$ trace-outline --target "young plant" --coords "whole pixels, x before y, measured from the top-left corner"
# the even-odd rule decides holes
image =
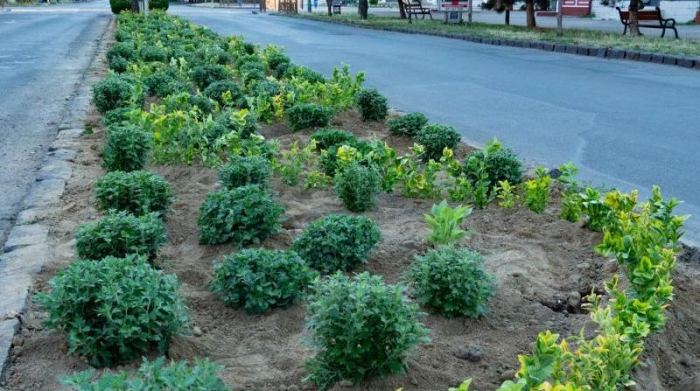
[[[288,124],[294,131],[298,131],[315,127],[324,127],[328,125],[334,113],[332,108],[316,104],[305,103],[292,106],[291,108],[287,109],[286,113]]]
[[[390,119],[387,123],[387,127],[390,133],[398,136],[411,137],[415,137],[422,128],[428,124],[428,120],[425,115],[419,112],[414,112],[406,115]]]
[[[537,167],[537,177],[524,183],[525,205],[531,210],[539,214],[544,212],[549,198],[551,178],[542,167]]]
[[[584,214],[588,216],[588,219],[586,224],[589,229],[596,232],[601,232],[608,226],[610,226],[614,219],[612,209],[605,203],[600,194],[595,188],[587,187],[584,193],[579,193],[581,209]]]
[[[424,217],[429,226],[431,231],[428,241],[436,245],[453,245],[471,233],[461,229],[464,219],[471,214],[472,209],[468,207],[460,205],[454,208],[450,208],[445,199],[440,204],[431,206],[431,214],[425,214]]]
[[[572,222],[577,222],[581,219],[582,211],[582,199],[580,193],[566,192],[563,195],[562,203],[562,207],[560,213],[560,219],[565,220]]]
[[[76,247],[78,256],[82,259],[100,260],[108,256],[121,257],[131,254],[143,255],[150,258],[154,257],[156,252],[167,240],[165,227],[158,213],[150,213],[137,217],[126,211],[117,211],[111,210],[106,217],[95,223],[84,224],[79,229],[76,235]]]
[[[468,170],[472,177],[468,182],[461,182],[467,187],[463,190],[469,199],[477,208],[482,209],[486,208],[491,201],[493,200],[494,194],[491,190],[491,181],[485,161],[478,159],[469,159],[467,163]]]
[[[412,266],[408,274],[421,305],[428,306],[446,317],[465,316],[476,318],[482,316],[487,312],[486,301],[491,297],[495,290],[494,279],[483,269],[483,259],[480,253],[465,249],[448,246],[442,246],[436,249],[429,249],[423,256],[415,256]]]
[[[332,273],[336,271],[351,271],[358,263],[366,263],[369,254],[377,243],[381,241],[381,234],[377,224],[369,218],[362,216],[342,215],[338,214],[328,216],[311,223],[294,242],[293,249],[313,268],[325,274]]]
[[[69,353],[87,357],[90,363],[95,366],[111,365],[146,354],[150,346],[157,344],[161,353],[166,351],[169,337],[187,323],[186,309],[178,293],[179,284],[175,275],[168,275],[151,267],[144,258],[129,256],[125,258],[107,257],[98,262],[89,260],[74,262],[50,281],[51,291],[38,293],[35,300],[49,314],[45,323],[49,328],[66,332]]]
[[[111,74],[93,85],[93,100],[99,112],[102,113],[112,110],[125,107],[134,106],[140,107],[143,103],[145,98],[143,88],[135,85],[135,80],[131,77],[123,75]]]
[[[521,162],[511,149],[503,148],[501,143],[496,138],[486,144],[486,148],[470,153],[464,161],[464,171],[470,180],[474,181],[478,177],[477,173],[472,171],[472,167],[478,167],[474,162],[474,160],[482,161],[485,167],[486,172],[491,181],[491,186],[495,186],[500,181],[506,180],[512,184],[520,184],[522,176],[522,169]]]
[[[272,175],[272,166],[268,160],[259,156],[243,156],[233,155],[229,157],[229,163],[219,169],[218,174],[219,178],[224,186],[228,189],[233,189],[247,185],[259,185],[266,188]]]
[[[353,212],[362,212],[374,208],[376,196],[380,190],[381,181],[381,177],[377,170],[371,166],[367,167],[358,163],[354,163],[339,173],[336,177],[335,189],[337,194],[347,209]]]
[[[374,89],[361,89],[356,96],[356,104],[363,121],[381,121],[386,118],[388,111],[388,103],[387,98],[380,94],[378,90]]]
[[[130,212],[137,216],[155,212],[161,216],[165,216],[173,199],[172,191],[169,183],[157,174],[145,171],[134,171],[130,172],[114,171],[107,174],[96,182],[95,192],[98,209],[103,210],[113,209]]]
[[[318,170],[314,169],[307,173],[303,186],[305,190],[312,189],[325,189],[331,186],[333,182],[333,178]]]
[[[276,168],[279,172],[284,183],[291,186],[296,186],[299,182],[299,178],[304,170],[304,166],[308,162],[316,148],[315,142],[312,140],[305,148],[299,148],[299,143],[295,140],[287,151],[280,151],[281,157],[279,163],[276,164]]]
[[[208,194],[200,209],[200,215],[197,222],[201,230],[200,244],[221,244],[230,241],[237,246],[251,243],[257,244],[280,230],[279,217],[284,212],[284,208],[262,189],[255,185],[247,185],[233,189],[216,191]]]
[[[416,137],[416,141],[425,148],[422,158],[426,162],[432,159],[438,161],[441,157],[445,148],[454,149],[461,139],[461,137],[454,127],[446,125],[436,124],[434,125],[426,125],[419,131]]]
[[[134,126],[126,125],[128,126],[113,126],[108,129],[107,134],[107,141],[102,153],[103,163],[103,167],[109,171],[123,171],[127,172],[143,169],[146,164],[153,142],[152,135]]]
[[[312,280],[314,276],[305,262],[293,251],[270,250],[264,249],[245,249],[226,257],[219,263],[214,266],[214,278],[210,285],[211,291],[221,297],[225,303],[234,308],[244,307],[248,314],[260,314],[273,307],[284,307],[299,301],[302,297],[304,291]]]
[[[499,200],[499,205],[501,208],[508,209],[514,208],[516,203],[516,198],[517,196],[515,192],[517,191],[516,187],[506,180],[498,181],[498,185],[496,188],[497,197]]]
[[[356,137],[350,132],[343,130],[331,128],[325,128],[327,129],[322,129],[315,132],[311,135],[311,140],[315,140],[318,150],[328,150],[331,146],[352,145],[357,141]]]
[[[380,277],[364,273],[351,278],[338,273],[322,280],[315,281],[307,308],[307,324],[316,353],[306,364],[311,374],[308,378],[320,391],[326,391],[340,380],[350,380],[356,385],[373,376],[385,377],[394,374],[406,371],[409,355],[418,345],[429,341],[429,331],[420,321],[421,315],[418,311],[418,307],[404,296],[402,285],[386,285]]]

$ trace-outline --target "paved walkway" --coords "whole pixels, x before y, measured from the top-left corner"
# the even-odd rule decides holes
[[[571,160],[582,168],[582,178],[628,190],[633,188],[650,189],[653,184],[659,184],[667,195],[674,195],[685,201],[683,211],[699,216],[689,222],[690,238],[697,242],[700,235],[700,163],[698,152],[700,141],[697,122],[700,117],[700,73],[696,70],[642,63],[610,60],[525,49],[485,45],[435,37],[377,31],[283,17],[224,10],[204,10],[183,6],[172,6],[170,12],[210,27],[220,33],[242,35],[254,43],[283,45],[293,60],[328,74],[334,66],[347,61],[355,71],[366,70],[368,85],[376,87],[389,97],[392,106],[408,111],[421,110],[434,121],[455,125],[467,140],[480,144],[496,136],[529,161],[554,167]]]

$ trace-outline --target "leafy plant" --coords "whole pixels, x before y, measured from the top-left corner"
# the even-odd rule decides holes
[[[113,126],[108,129],[106,144],[102,152],[103,163],[103,167],[110,171],[122,171],[129,172],[143,169],[147,162],[152,143],[152,135],[134,126],[126,125],[124,126]]]
[[[305,103],[292,106],[286,112],[287,120],[291,128],[295,131],[316,127],[320,127],[327,126],[334,114],[332,109],[328,107],[316,104]]]
[[[358,384],[364,380],[377,375],[383,377],[405,371],[409,354],[420,344],[429,341],[429,332],[420,321],[421,316],[416,305],[411,303],[404,295],[402,285],[386,285],[379,276],[362,273],[352,279],[339,273],[322,280],[316,280],[312,289],[313,293],[307,306],[307,327],[311,333],[312,343],[316,350],[316,355],[306,363],[311,373],[308,379],[323,391],[327,390],[340,380],[346,379]]]
[[[269,161],[263,157],[255,156],[250,157],[234,155],[230,156],[228,164],[220,168],[218,172],[219,178],[223,184],[228,190],[247,185],[259,185],[267,188],[268,182],[272,175],[272,167]]]
[[[154,45],[149,46],[145,46],[141,48],[140,53],[140,57],[142,61],[149,62],[167,62],[167,54],[165,50],[159,47]]]
[[[208,194],[200,209],[200,216],[197,222],[201,230],[200,243],[205,244],[219,244],[231,241],[236,245],[242,245],[250,243],[259,243],[280,230],[279,217],[285,209],[262,189],[255,185],[247,185],[233,189],[216,191]]]
[[[471,233],[461,229],[464,219],[471,214],[472,209],[468,207],[460,205],[454,208],[450,208],[445,199],[440,204],[431,206],[431,214],[425,214],[424,217],[430,228],[431,233],[427,240],[436,245],[452,245],[458,242]]]
[[[335,190],[337,194],[347,209],[353,212],[362,212],[374,208],[376,196],[380,189],[381,182],[381,178],[377,170],[373,167],[368,167],[355,163],[346,168],[336,176]]]
[[[222,106],[227,106],[242,107],[245,102],[245,96],[241,87],[239,84],[229,80],[220,80],[212,83],[206,87],[203,92],[205,96],[218,102]],[[229,95],[223,95],[227,93]]]
[[[331,146],[351,145],[357,141],[356,137],[350,132],[344,130],[329,128],[323,129],[314,132],[309,139],[316,141],[316,145],[319,150],[328,150]]]
[[[514,208],[515,206],[517,196],[515,192],[516,188],[511,183],[506,180],[498,181],[498,185],[496,188],[497,197],[500,201],[499,202],[499,207],[507,209]]]
[[[304,189],[324,189],[332,185],[333,181],[333,178],[318,170],[310,170],[307,174],[303,185]]]
[[[525,205],[530,209],[536,213],[543,213],[546,207],[549,198],[551,178],[544,169],[538,167],[538,173],[537,177],[524,183],[524,187]]]
[[[165,227],[158,213],[150,213],[137,217],[126,211],[117,211],[111,210],[106,217],[95,223],[88,223],[81,226],[76,235],[76,247],[78,256],[83,259],[100,260],[108,256],[121,257],[131,254],[137,254],[152,257],[167,239]]]
[[[359,263],[366,263],[369,254],[377,243],[381,241],[381,234],[376,223],[367,217],[335,214],[315,221],[308,226],[294,242],[293,249],[313,268],[325,274],[337,271],[350,271]]]
[[[494,193],[490,191],[492,182],[488,173],[488,169],[484,160],[478,159],[469,159],[467,162],[467,169],[473,179],[462,182],[461,184],[464,188],[463,192],[474,205],[480,209],[485,209],[493,199]]]
[[[102,113],[122,107],[126,107],[134,105],[138,106],[142,105],[145,98],[143,91],[135,87],[134,80],[127,76],[116,74],[111,74],[93,85],[93,100],[99,112]]]
[[[187,361],[176,362],[172,361],[166,365],[164,357],[160,357],[153,361],[148,361],[145,357],[138,372],[130,380],[128,371],[117,373],[104,373],[99,379],[92,381],[95,377],[94,370],[82,371],[61,379],[62,383],[75,391],[135,391],[158,390],[181,391],[230,391],[216,374],[221,370],[220,366],[212,363],[207,359],[195,359],[193,366],[189,366]]]
[[[175,275],[168,275],[151,267],[144,258],[129,256],[125,258],[106,257],[99,262],[91,261],[75,261],[50,281],[50,293],[40,292],[35,299],[48,314],[46,326],[66,333],[69,353],[87,357],[92,365],[99,366],[122,362],[146,353],[152,344],[157,344],[161,353],[165,353],[169,337],[187,323],[186,309],[178,293],[179,284]]]
[[[309,161],[315,149],[315,142],[312,140],[305,148],[299,148],[298,141],[294,141],[286,151],[281,151],[280,161],[276,166],[276,167],[280,174],[284,183],[291,186],[296,186],[299,182],[299,178],[303,171],[305,163]]]
[[[222,65],[205,63],[192,69],[190,73],[192,80],[199,89],[203,90],[213,83],[219,81],[228,79],[229,75],[229,69]]]
[[[126,60],[134,60],[136,57],[136,51],[133,42],[117,42],[107,51],[106,55],[109,62],[118,57],[122,58]]]
[[[579,193],[581,208],[582,212],[588,216],[587,227],[591,230],[597,232],[603,231],[605,227],[610,225],[613,221],[612,210],[604,201],[599,193],[595,188],[587,187],[584,193]]]
[[[439,160],[442,155],[445,148],[454,149],[462,138],[453,126],[435,124],[433,125],[426,125],[420,130],[416,136],[416,141],[425,148],[424,153],[422,157],[425,162],[431,159]]]
[[[388,111],[388,105],[387,98],[380,94],[378,90],[374,89],[361,89],[356,96],[356,104],[359,110],[360,115],[363,121],[381,121],[386,118]]]
[[[511,149],[503,148],[501,143],[496,138],[487,144],[485,149],[472,152],[466,158],[463,166],[465,174],[472,180],[476,179],[477,175],[470,167],[475,167],[474,160],[483,161],[492,185],[496,185],[500,181],[506,180],[512,184],[520,184],[522,177],[522,166],[520,160]]]
[[[157,174],[145,171],[136,171],[128,172],[114,171],[107,174],[97,181],[95,189],[98,209],[105,210],[113,209],[130,212],[137,216],[154,212],[164,217],[173,199],[173,195],[169,183]]]
[[[560,218],[572,222],[577,222],[581,219],[582,209],[582,199],[580,193],[574,193],[564,192],[562,202],[562,207],[560,213]]]
[[[387,127],[390,133],[398,136],[415,137],[422,128],[428,124],[428,120],[426,116],[419,112],[414,112],[406,115],[390,119],[387,123]]]
[[[465,316],[476,318],[482,316],[487,312],[486,303],[495,290],[494,279],[483,269],[483,257],[477,252],[466,249],[449,246],[442,246],[435,249],[429,249],[424,255],[415,256],[413,264],[408,274],[421,304],[427,306],[448,317]]]
[[[225,303],[235,308],[244,307],[248,314],[260,314],[272,307],[284,307],[300,300],[304,291],[314,276],[305,262],[293,251],[270,250],[264,249],[245,249],[226,257],[214,267],[214,278],[210,286],[211,290],[222,298]]]

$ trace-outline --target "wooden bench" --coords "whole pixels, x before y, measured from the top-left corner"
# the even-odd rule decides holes
[[[332,3],[332,13],[335,14],[341,14],[341,8],[343,4],[342,0],[333,0]]]
[[[661,36],[663,39],[667,28],[673,30],[675,34],[675,39],[679,38],[677,30],[675,26],[676,22],[674,18],[663,18],[659,7],[655,7],[655,10],[641,10],[637,11],[638,28],[650,28],[663,29]],[[625,35],[629,26],[629,11],[623,11],[620,7],[616,7],[619,13],[621,22],[624,26],[623,36]]]
[[[404,9],[408,17],[410,23],[411,23],[412,16],[416,16],[416,20],[420,15],[423,20],[427,14],[430,18],[432,20],[431,10],[423,7],[420,0],[406,0],[402,3],[404,4]]]

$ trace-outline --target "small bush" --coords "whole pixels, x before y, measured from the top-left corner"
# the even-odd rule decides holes
[[[298,65],[291,65],[287,66],[279,66],[275,73],[280,75],[278,77],[289,79],[295,78],[307,81],[310,83],[324,83],[325,79],[323,75],[307,67]]]
[[[321,390],[327,390],[340,380],[351,380],[357,385],[364,380],[377,375],[383,377],[405,371],[410,353],[421,343],[428,342],[429,331],[420,321],[421,316],[416,305],[410,302],[403,294],[403,286],[385,284],[381,277],[363,273],[352,279],[339,273],[328,278],[316,281],[312,288],[313,293],[307,306],[307,326],[311,333],[311,340],[317,354],[306,363],[311,373],[308,379]]]
[[[431,214],[425,214],[424,217],[429,226],[431,231],[428,241],[437,245],[453,245],[472,232],[462,230],[463,220],[471,214],[472,209],[466,206],[458,205],[454,209],[449,207],[445,199],[440,204],[431,206]]]
[[[369,153],[373,150],[372,144],[363,140],[358,140],[354,141],[349,141],[345,143],[330,146],[321,156],[319,163],[324,173],[329,176],[334,177],[339,167],[338,156],[338,149],[344,145],[355,148],[359,152],[365,155]]]
[[[218,173],[221,181],[226,188],[231,189],[247,185],[259,185],[262,187],[267,187],[268,182],[272,175],[272,168],[270,163],[266,158],[255,156],[251,157],[237,156],[230,156],[229,163],[221,168]]]
[[[294,242],[293,249],[313,268],[325,274],[332,273],[336,271],[350,271],[359,263],[366,263],[369,254],[377,243],[381,241],[381,235],[377,223],[366,217],[337,214],[328,216],[311,223]]]
[[[112,60],[112,59],[117,57],[121,57],[127,60],[136,60],[136,50],[133,43],[129,42],[117,42],[107,51],[106,55],[108,60]]]
[[[471,152],[466,159],[478,159],[485,162],[487,172],[492,185],[494,186],[499,182],[505,180],[512,184],[519,184],[522,180],[522,166],[520,160],[511,149],[503,148],[492,151],[479,150]],[[465,173],[470,179],[474,179],[474,174],[466,170],[467,164],[465,159],[464,168],[465,166]]]
[[[232,109],[223,111],[217,118],[214,128],[213,127],[216,137],[235,131],[242,139],[247,139],[252,135],[258,133],[260,128],[259,123],[254,113],[250,111],[239,111]]]
[[[142,61],[149,62],[167,62],[168,58],[167,53],[161,48],[157,46],[153,45],[149,45],[143,47],[140,52],[140,57]]]
[[[524,187],[525,205],[531,210],[539,214],[544,212],[549,199],[551,179],[550,175],[546,175],[546,171],[543,171],[539,176],[524,183]]]
[[[128,61],[124,58],[120,56],[116,56],[111,58],[108,60],[109,65],[109,69],[110,69],[118,73],[121,73],[126,71],[128,67]]]
[[[418,133],[416,137],[416,141],[425,147],[425,151],[422,157],[425,160],[433,159],[437,162],[442,155],[445,148],[454,149],[461,139],[461,137],[454,127],[446,125],[436,124],[424,126]]]
[[[386,118],[388,111],[388,106],[387,99],[375,89],[363,89],[356,94],[356,103],[363,121],[380,121]]]
[[[229,76],[228,68],[222,65],[214,64],[206,64],[193,68],[190,74],[196,86],[202,90],[207,88],[212,83],[222,80],[226,80]]]
[[[381,177],[377,170],[373,167],[369,167],[358,164],[354,164],[344,170],[336,176],[336,192],[338,196],[343,202],[347,209],[354,212],[362,212],[374,208],[376,196],[380,189],[381,181]]]
[[[210,289],[216,294],[220,295],[225,303],[235,308],[244,307],[248,314],[259,314],[273,307],[284,307],[299,301],[304,291],[313,278],[313,274],[305,262],[293,251],[270,250],[264,249],[246,249],[226,257],[214,267],[214,276]]]
[[[316,127],[323,127],[328,125],[334,113],[330,107],[316,104],[299,104],[293,106],[286,111],[287,120],[291,128],[295,131]]]
[[[395,135],[409,137],[415,137],[422,128],[428,124],[428,119],[423,113],[415,112],[399,117],[393,118],[388,121],[387,125],[389,132]]]
[[[115,74],[111,74],[93,85],[93,100],[99,112],[104,113],[111,110],[132,105],[132,99],[135,93],[133,80],[126,76]],[[135,103],[140,106],[145,98],[144,96],[136,97]]]
[[[166,367],[164,357],[161,357],[151,362],[144,358],[143,363],[136,374],[132,379],[128,379],[129,375],[126,371],[114,374],[106,372],[98,380],[92,381],[95,377],[94,370],[90,370],[76,373],[69,377],[61,379],[62,383],[75,391],[125,391],[148,390],[193,391],[231,391],[217,375],[221,367],[206,360],[195,359],[194,366],[190,367],[186,361],[175,362],[171,361]]]
[[[290,57],[279,51],[275,51],[270,53],[265,56],[265,60],[267,64],[269,70],[274,72],[281,66],[279,65],[287,64],[291,63]]]
[[[189,104],[193,107],[198,108],[200,112],[206,116],[207,115],[212,113],[214,109],[212,100],[205,96],[200,94],[192,94],[189,98]]]
[[[222,80],[210,84],[204,91],[204,95],[216,101],[223,106],[225,102],[222,96],[225,92],[229,92],[231,95],[231,102],[237,107],[242,107],[245,103],[245,96],[240,85],[232,81],[226,80]]]
[[[409,272],[409,278],[412,282],[415,289],[415,293],[422,305],[428,306],[447,317],[466,316],[474,318],[484,315],[487,311],[486,303],[495,291],[494,279],[484,271],[482,254],[467,249],[455,248],[451,246],[442,246],[435,249],[429,249],[424,255],[415,257],[413,265]]]
[[[106,127],[111,127],[114,125],[121,125],[124,121],[128,121],[128,114],[134,109],[130,108],[120,108],[118,109],[110,110],[103,115],[102,121]]]
[[[247,185],[230,190],[221,190],[209,194],[200,209],[200,215],[198,222],[201,231],[200,244],[218,244],[232,241],[236,246],[250,243],[259,243],[268,237],[278,232],[280,228],[279,217],[285,209],[262,189],[255,185]]]
[[[131,1],[129,0],[111,0],[109,1],[111,10],[114,14],[118,14],[122,12],[123,11],[127,11],[131,10]]]
[[[157,174],[145,171],[135,171],[129,172],[115,171],[107,174],[97,181],[95,191],[98,209],[107,210],[111,209],[128,211],[137,216],[155,212],[161,216],[165,216],[172,201],[173,197],[170,184]]]
[[[103,167],[109,171],[123,171],[128,172],[142,169],[146,164],[152,144],[152,138],[151,134],[133,126],[116,126],[110,127],[107,133],[107,141],[102,153],[103,163]]]
[[[178,293],[179,284],[175,275],[167,275],[153,268],[142,258],[130,256],[126,258],[108,257],[99,262],[91,261],[75,261],[50,281],[50,293],[40,292],[35,299],[49,315],[45,323],[50,328],[65,332],[70,353],[87,357],[91,364],[99,366],[122,362],[146,353],[152,344],[158,344],[162,353],[166,350],[169,337],[180,329],[187,321],[186,309]]]
[[[188,91],[182,87],[174,77],[165,72],[159,72],[148,76],[144,79],[144,83],[148,88],[151,93],[158,97],[163,97],[183,91]]]
[[[345,144],[352,145],[357,141],[356,137],[351,133],[347,131],[338,129],[329,128],[327,129],[322,129],[317,131],[311,135],[311,139],[316,141],[318,150],[328,150],[330,147]]]
[[[137,217],[125,211],[110,211],[107,216],[98,222],[85,224],[80,227],[76,235],[76,247],[78,255],[81,259],[100,260],[108,256],[121,257],[131,254],[137,254],[152,257],[167,239],[165,226],[157,213],[152,213]]]

